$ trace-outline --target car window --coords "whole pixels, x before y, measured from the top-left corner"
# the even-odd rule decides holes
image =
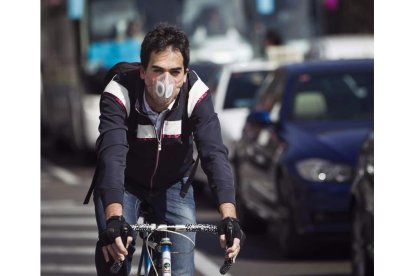
[[[291,120],[338,120],[361,119],[369,119],[373,118],[373,72],[355,73],[337,74],[321,75],[303,74],[298,76],[294,88],[291,116]]]
[[[277,121],[279,115],[280,103],[284,88],[285,83],[284,76],[283,72],[278,70],[273,74],[269,74],[268,78],[264,82],[262,86],[259,90],[256,102],[255,107],[254,107],[256,111],[266,111],[270,113],[270,119],[273,121]]]
[[[254,100],[257,90],[262,83],[269,71],[253,71],[249,72],[244,72],[232,73],[230,79],[225,98],[224,105],[223,109],[237,108],[241,108],[250,107]]]

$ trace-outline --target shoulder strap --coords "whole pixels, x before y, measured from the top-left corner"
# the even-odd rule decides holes
[[[94,174],[93,179],[89,188],[86,196],[84,200],[83,204],[86,205],[88,204],[93,191],[94,190],[96,181],[98,168],[96,168]]]
[[[185,197],[188,191],[188,190],[194,179],[194,176],[197,170],[200,158],[198,153],[194,164],[192,168],[189,176],[186,182],[184,183],[183,184],[181,188],[180,195],[183,199]],[[189,103],[189,94],[190,94],[188,82],[189,84],[189,82],[188,78],[186,82],[184,85],[185,90],[187,93],[186,97],[187,96],[186,100],[187,102],[187,106]],[[187,113],[188,108],[185,109],[186,119],[189,119],[188,112]]]

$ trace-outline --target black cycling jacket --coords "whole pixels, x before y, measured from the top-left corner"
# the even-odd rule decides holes
[[[218,204],[225,203],[235,203],[235,196],[233,178],[228,158],[228,152],[222,141],[219,120],[214,110],[211,97],[208,88],[194,72],[190,71],[187,75],[187,80],[181,89],[176,101],[164,120],[160,137],[157,136],[154,126],[143,110],[144,81],[140,77],[137,69],[117,74],[109,83],[102,94],[100,102],[100,120],[99,129],[100,135],[97,140],[96,146],[98,154],[98,162],[93,184],[102,198],[104,206],[113,203],[122,203],[124,189],[133,191],[142,188],[150,189],[155,191],[169,186],[177,182],[188,174],[194,162],[193,157],[193,141],[194,139],[201,161],[201,166],[208,178],[209,184],[212,189]]]

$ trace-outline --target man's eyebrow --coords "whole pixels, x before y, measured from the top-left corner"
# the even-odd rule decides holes
[[[169,71],[180,71],[184,69],[181,67],[177,67],[169,69]],[[164,68],[156,65],[152,65],[152,69],[159,69],[165,71],[163,70],[167,70]]]

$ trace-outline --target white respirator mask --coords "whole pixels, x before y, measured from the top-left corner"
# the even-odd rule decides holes
[[[172,96],[174,91],[175,85],[174,79],[172,78],[170,74],[165,73],[161,75],[156,79],[155,84],[155,95],[159,97],[162,102],[166,101],[168,102]]]
[[[173,99],[175,87],[175,81],[171,75],[167,73],[164,73],[156,78],[153,82],[151,87],[149,87],[149,91],[148,95],[152,100],[152,102],[156,105],[155,110],[164,110],[168,108],[168,105],[175,99]]]

